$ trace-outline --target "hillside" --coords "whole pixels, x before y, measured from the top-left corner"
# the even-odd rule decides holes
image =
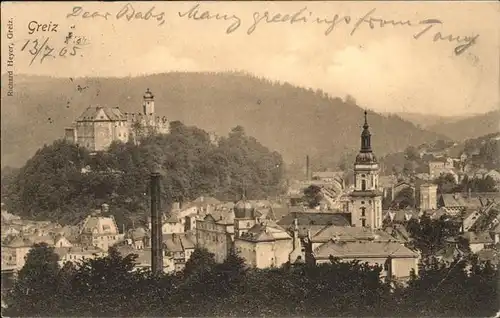
[[[2,87],[1,128],[2,138],[2,165],[20,166],[41,146],[63,136],[65,128],[90,105],[118,106],[125,112],[140,112],[142,95],[147,87],[155,94],[157,114],[222,135],[226,135],[230,129],[238,125],[243,126],[249,135],[254,136],[266,146],[280,152],[288,163],[303,163],[306,154],[310,154],[314,166],[334,166],[344,153],[358,149],[364,110],[350,102],[328,97],[325,93],[274,82],[239,73],[167,73],[133,78],[82,78],[78,79],[16,76],[15,97],[6,97],[5,87]],[[374,138],[373,145],[378,156],[404,150],[409,145],[417,145],[443,138],[435,133],[424,130],[394,115],[384,116],[369,112],[369,121]]]
[[[442,123],[435,125],[430,125],[427,129],[446,136],[455,140],[462,140],[474,138],[498,132],[500,132],[500,110],[492,111],[488,113],[474,116],[453,122],[446,123]]]
[[[424,129],[428,129],[430,127],[437,126],[445,124],[453,123],[470,117],[472,116],[442,116],[438,115],[417,113],[405,112],[399,112],[394,114],[403,119],[413,123],[418,127],[420,127]]]

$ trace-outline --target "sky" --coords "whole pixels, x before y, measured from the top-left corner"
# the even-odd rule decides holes
[[[275,80],[286,81],[295,85],[323,90],[334,96],[344,97],[348,94],[354,96],[359,104],[379,112],[411,112],[442,115],[464,115],[487,112],[499,108],[500,4],[496,2],[334,2],[296,2],[169,2],[132,2],[102,3],[96,2],[2,3],[2,74],[12,70],[14,76],[21,74],[48,75],[62,77],[103,76],[122,77],[173,71],[221,71],[238,70]],[[40,63],[42,55],[38,55],[31,64],[34,41],[38,39],[40,45],[48,38],[48,47],[55,49]],[[88,43],[80,48],[75,56],[59,53],[66,48],[70,53],[77,37],[84,37]],[[339,22],[329,34],[324,34],[330,24],[316,23],[316,19],[332,21],[336,14]],[[473,44],[458,56],[454,52],[455,47],[469,42],[476,36]],[[404,24],[380,26],[379,20],[410,21],[411,25]],[[13,48],[14,66],[7,67],[9,44]],[[143,17],[152,7],[153,18],[142,19],[136,15],[141,11]],[[30,31],[35,25],[51,24],[46,30]],[[459,36],[464,42],[440,40],[449,36]],[[433,26],[416,40],[414,36],[429,25]],[[442,22],[422,25],[421,20],[436,19]],[[12,39],[7,37],[9,19],[13,27]],[[228,34],[227,29],[239,20],[239,27]],[[214,18],[196,20],[206,11]],[[129,21],[125,18],[133,9],[136,17]],[[63,43],[70,31],[73,35],[68,45]],[[286,14],[290,18],[283,22],[265,22],[282,19]],[[193,7],[198,10],[196,17],[188,14]],[[226,15],[227,19],[216,19],[215,14]],[[120,18],[116,15],[126,9],[126,14]],[[258,21],[254,30],[250,32],[254,21]],[[362,21],[352,34],[355,24]],[[368,22],[371,17],[373,29]]]

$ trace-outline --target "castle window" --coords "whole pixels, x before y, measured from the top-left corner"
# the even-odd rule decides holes
[[[365,217],[366,213],[366,209],[367,208],[363,207],[361,209],[361,216],[364,217]]]
[[[369,204],[373,203],[371,202],[373,201],[369,200]]]
[[[363,201],[361,201],[361,204],[365,204],[365,202]]]
[[[366,189],[366,180],[362,180],[362,184],[361,185],[362,191],[365,191]]]
[[[367,176],[364,174],[361,175],[363,178]]]
[[[366,225],[366,220],[364,219],[362,219],[362,227],[365,227]]]

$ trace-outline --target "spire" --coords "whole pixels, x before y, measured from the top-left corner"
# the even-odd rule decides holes
[[[367,120],[367,112],[365,109],[364,114],[364,119],[365,119],[361,136],[361,148],[360,152],[364,153],[371,152],[372,152],[371,147],[371,134],[369,130],[369,126]]]

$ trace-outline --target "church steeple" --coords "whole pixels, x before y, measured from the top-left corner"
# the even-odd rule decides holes
[[[365,153],[372,152],[371,145],[371,134],[369,130],[369,126],[367,120],[367,112],[365,109],[364,115],[364,119],[365,119],[361,136],[361,147],[360,152]]]

